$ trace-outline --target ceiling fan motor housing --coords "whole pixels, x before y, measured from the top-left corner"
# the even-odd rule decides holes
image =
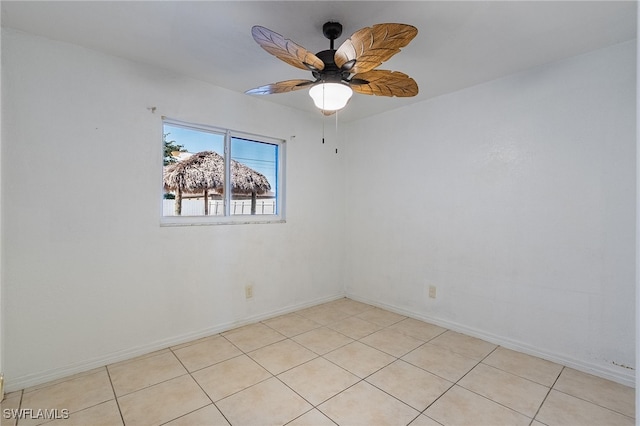
[[[323,26],[323,35],[331,41],[331,49],[334,49],[333,42],[336,39],[342,34],[342,30],[343,28],[341,24],[337,22],[326,22]]]
[[[312,71],[315,78],[324,82],[341,82],[349,77],[349,72],[341,70],[335,63],[334,57],[336,50],[332,49],[319,52],[315,55],[321,60],[322,60],[325,66],[321,71]]]

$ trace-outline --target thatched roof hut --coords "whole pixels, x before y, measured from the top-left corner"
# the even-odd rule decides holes
[[[224,157],[212,151],[204,151],[192,155],[187,158],[176,163],[165,166],[163,176],[165,190],[176,192],[176,215],[181,215],[181,202],[183,193],[203,193],[205,200],[205,215],[208,215],[208,195],[210,190],[221,194],[224,189]],[[252,214],[255,214],[256,196],[270,191],[271,186],[266,177],[260,173],[237,161],[231,159],[231,193],[236,194],[252,195]]]

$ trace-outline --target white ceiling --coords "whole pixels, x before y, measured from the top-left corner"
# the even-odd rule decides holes
[[[490,2],[486,1],[296,1],[124,1],[120,2],[72,1],[2,1],[1,5],[2,26],[16,29],[75,44],[171,70],[241,93],[253,87],[287,79],[312,78],[310,73],[293,67],[268,54],[253,41],[250,30],[253,25],[262,25],[291,39],[314,53],[329,48],[329,42],[322,34],[322,24],[329,20],[342,22],[344,28],[343,35],[336,42],[336,48],[351,34],[360,28],[383,22],[400,22],[416,26],[420,32],[409,45],[379,68],[405,72],[416,80],[421,91],[415,98],[386,98],[355,94],[347,108],[340,112],[340,119],[347,122],[505,76],[535,66],[636,38],[636,3],[604,1],[539,1],[535,2],[513,1]],[[264,100],[310,111],[315,110],[305,90],[266,96]]]

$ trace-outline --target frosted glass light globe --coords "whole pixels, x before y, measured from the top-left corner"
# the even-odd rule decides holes
[[[324,83],[313,86],[309,91],[309,94],[313,100],[316,107],[322,110],[329,111],[335,111],[344,108],[351,97],[353,93],[352,89],[347,85],[340,83]]]

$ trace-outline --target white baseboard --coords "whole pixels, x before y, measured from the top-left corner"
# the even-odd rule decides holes
[[[545,351],[522,342],[513,340],[479,330],[457,323],[428,316],[423,313],[413,311],[393,305],[353,295],[347,294],[348,298],[375,306],[409,317],[416,319],[487,341],[506,348],[537,357],[606,379],[631,387],[636,387],[635,370],[629,369],[622,371],[599,364],[596,364],[566,356],[566,355]]]
[[[215,326],[115,352],[62,367],[9,379],[5,377],[5,392],[10,392],[38,385],[146,354],[180,344],[221,333],[235,328],[254,323],[309,307],[346,297],[416,319],[427,322],[499,345],[503,347],[534,356],[626,385],[635,388],[635,371],[623,372],[551,352],[543,351],[526,344],[462,325],[457,323],[439,319],[400,307],[353,295],[345,294],[340,294],[294,305],[245,318],[241,320],[220,324]]]
[[[97,368],[143,355],[191,341],[221,333],[236,328],[309,307],[339,299],[345,297],[345,294],[338,294],[308,302],[292,305],[279,309],[252,316],[239,320],[216,325],[211,327],[134,347],[118,351],[58,368],[43,371],[18,377],[10,378],[5,377],[4,387],[5,392],[11,392],[27,388],[88,371]]]

